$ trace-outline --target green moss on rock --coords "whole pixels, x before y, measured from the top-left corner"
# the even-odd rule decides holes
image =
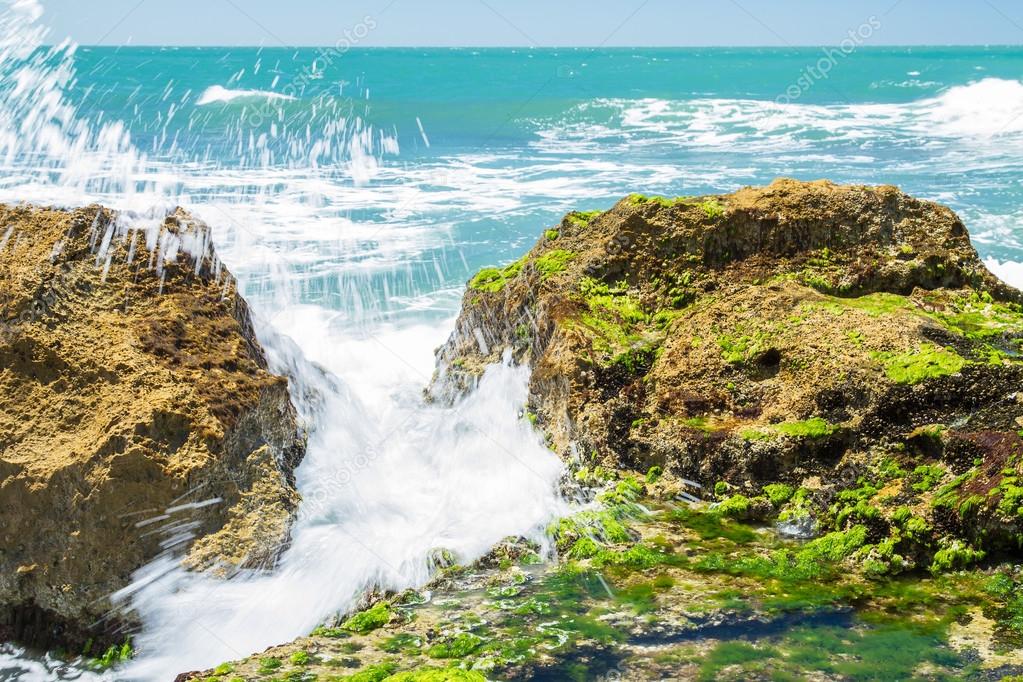
[[[901,354],[887,353],[876,353],[875,358],[881,362],[888,377],[895,383],[913,385],[929,380],[959,373],[966,365],[966,360],[953,350],[941,348],[933,345],[922,345],[919,349]]]
[[[392,616],[391,610],[386,603],[381,602],[366,610],[356,614],[345,621],[340,627],[344,630],[356,633],[366,633],[386,625],[390,620]]]

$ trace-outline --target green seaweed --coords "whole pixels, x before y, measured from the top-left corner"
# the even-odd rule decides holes
[[[260,659],[258,671],[262,674],[269,674],[274,672],[283,666],[283,662],[277,657],[264,657]]]
[[[113,667],[131,659],[134,655],[134,651],[130,639],[119,645],[112,645],[99,657],[91,660],[93,667],[104,670]]]
[[[708,199],[698,204],[699,207],[709,219],[715,219],[724,215],[725,209],[723,205],[716,199]]]
[[[336,679],[336,682],[381,682],[387,679],[397,671],[398,667],[395,663],[389,662],[379,664],[370,666],[354,674],[340,677]],[[330,682],[335,682],[333,677]]]
[[[819,417],[814,417],[803,421],[787,422],[770,427],[780,434],[794,438],[801,438],[818,439],[827,437],[832,435],[837,431],[838,427]]]
[[[535,267],[540,274],[542,279],[546,279],[562,272],[566,269],[569,262],[575,258],[575,254],[569,251],[562,249],[554,249],[537,258],[535,262]]]
[[[566,218],[572,225],[578,228],[586,228],[593,219],[602,214],[602,211],[596,210],[583,212],[579,211],[574,211],[568,214]]]
[[[433,645],[427,649],[427,655],[432,658],[443,659],[463,658],[473,652],[480,648],[484,640],[480,637],[472,633],[467,632],[463,632],[451,638]]]
[[[354,615],[341,624],[341,628],[347,631],[362,634],[367,633],[384,626],[390,621],[392,614],[387,604],[382,602],[366,610]]]
[[[403,672],[384,678],[384,682],[486,682],[486,678],[478,672],[456,668],[441,669],[437,668],[423,668],[415,671]]]
[[[496,293],[502,291],[510,280],[516,277],[522,270],[526,261],[525,256],[502,268],[487,267],[481,270],[471,279],[468,285],[471,290],[489,293]]]
[[[897,384],[915,385],[928,380],[959,373],[966,365],[966,360],[953,350],[942,348],[930,344],[926,344],[915,350],[901,354],[887,353],[874,353],[872,357],[881,362],[887,377]]]

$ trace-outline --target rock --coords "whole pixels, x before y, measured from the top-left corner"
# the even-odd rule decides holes
[[[870,522],[872,536],[883,537],[899,524],[891,516],[902,506],[929,526],[928,557],[957,537],[986,550],[1017,552],[1023,537],[1022,440],[1019,434],[1017,395],[1023,378],[1023,297],[984,268],[961,221],[949,208],[907,196],[894,187],[861,187],[781,179],[764,188],[745,188],[733,194],[668,200],[632,195],[604,213],[571,213],[516,264],[483,270],[471,280],[453,336],[438,352],[439,370],[429,394],[443,400],[471,387],[482,370],[508,348],[531,369],[529,410],[557,452],[578,467],[603,467],[642,473],[659,466],[667,478],[694,480],[710,491],[722,481],[754,498],[765,484],[823,480],[823,489],[798,499],[817,512],[839,502],[824,528]],[[852,495],[865,477],[876,487],[872,494]]]
[[[71,211],[2,206],[0,210],[0,533],[0,634],[32,644],[75,648],[95,637],[97,646],[131,621],[131,615],[109,616],[111,593],[128,585],[133,572],[167,550],[193,569],[231,570],[272,565],[288,537],[289,523],[298,501],[293,474],[306,446],[283,378],[270,373],[252,327],[247,306],[213,251],[208,228],[180,210],[144,230],[128,229],[117,214],[98,207]]]

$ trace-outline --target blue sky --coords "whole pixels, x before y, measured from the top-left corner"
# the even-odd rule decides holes
[[[86,3],[81,0],[41,0],[54,43],[67,36],[82,44],[331,46],[358,28],[360,46],[498,46],[771,45],[836,45],[874,17],[881,26],[870,35],[869,44],[1023,44],[1023,7],[1018,0],[860,0],[846,3],[804,0],[458,0],[107,0]]]

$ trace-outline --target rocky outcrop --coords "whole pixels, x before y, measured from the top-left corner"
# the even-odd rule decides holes
[[[125,617],[108,618],[111,593],[129,584],[132,573],[162,552],[172,552],[192,568],[222,571],[271,565],[286,539],[297,501],[293,473],[306,448],[284,378],[271,374],[252,328],[247,307],[212,249],[208,228],[181,211],[144,227],[130,227],[116,214],[98,207],[72,211],[0,206],[0,585],[0,634],[34,644],[76,646],[89,638],[112,639]]]
[[[807,516],[823,530],[866,527],[878,570],[901,570],[919,565],[953,566],[978,560],[986,553],[1018,554],[1023,541],[1023,365],[1020,361],[1023,321],[1020,293],[996,279],[980,261],[961,220],[948,208],[907,196],[894,187],[864,187],[779,180],[764,188],[747,188],[728,195],[666,199],[632,195],[604,213],[571,213],[516,264],[480,271],[470,283],[454,335],[439,352],[439,373],[430,393],[439,398],[465,389],[507,347],[532,368],[529,409],[557,452],[577,466],[583,479],[597,467],[665,473],[665,492],[689,479],[703,485],[701,496],[727,502],[737,515],[763,519],[779,513],[763,486],[782,485],[799,494],[784,499],[783,519]]]

